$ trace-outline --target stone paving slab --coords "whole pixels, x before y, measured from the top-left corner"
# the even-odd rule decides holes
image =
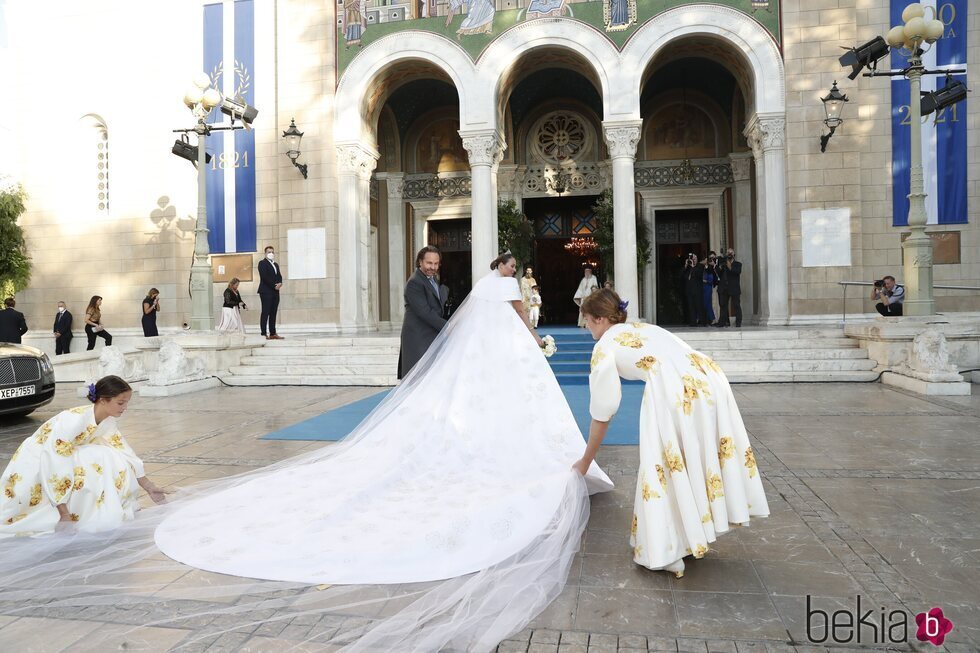
[[[980,522],[975,518],[980,499],[980,396],[932,399],[876,384],[735,385],[735,390],[764,481],[773,515],[721,536],[704,559],[691,562],[683,579],[639,568],[630,561],[628,538],[638,448],[613,446],[600,451],[599,461],[618,486],[614,492],[594,497],[592,518],[563,594],[525,630],[498,645],[498,652],[622,653],[664,651],[675,653],[835,653],[870,650],[980,652]],[[372,388],[240,388],[219,388],[173,398],[135,398],[120,425],[158,483],[172,487],[236,474],[323,446],[315,442],[261,441],[259,436],[377,391]],[[108,645],[98,650],[265,651],[327,651],[315,638],[328,636],[339,626],[338,617],[305,615],[244,629],[220,616],[200,616],[175,628],[145,628],[143,624],[172,615],[176,610],[213,605],[181,593],[181,578],[156,578],[169,600],[142,610],[99,606],[43,610],[29,616],[13,616],[11,606],[0,605],[0,651],[86,651],[85,639],[98,631]],[[942,648],[915,641],[901,644],[843,643],[807,639],[807,595],[812,609],[854,611],[857,595],[865,608],[903,611],[909,615],[940,605],[955,627]],[[16,446],[55,412],[78,404],[73,385],[63,384],[54,402],[28,418],[0,421],[0,464],[5,465]],[[209,629],[233,629],[215,636]]]

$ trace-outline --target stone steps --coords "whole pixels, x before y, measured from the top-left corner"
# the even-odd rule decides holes
[[[316,375],[306,376],[295,374],[283,374],[277,375],[264,373],[253,374],[232,374],[222,377],[222,381],[231,386],[277,386],[281,385],[294,386],[391,386],[397,384],[397,378],[395,374],[387,375],[363,375],[338,376]]]

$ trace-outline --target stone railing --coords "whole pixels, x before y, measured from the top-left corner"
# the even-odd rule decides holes
[[[471,178],[469,173],[451,173],[438,175],[422,173],[424,174],[407,174],[404,179],[403,190],[403,197],[408,200],[449,198],[456,197],[469,197],[471,193]]]
[[[634,184],[638,188],[686,186],[724,185],[734,183],[734,179],[730,163],[726,157],[715,159],[698,159],[687,165],[680,161],[636,162],[634,170]]]

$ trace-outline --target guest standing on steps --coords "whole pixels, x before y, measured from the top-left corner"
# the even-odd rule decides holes
[[[85,313],[85,330],[88,341],[86,350],[94,350],[97,337],[103,338],[107,347],[112,345],[112,336],[104,328],[101,323],[101,309],[102,297],[97,295],[91,298]]]
[[[274,247],[268,245],[265,249],[265,258],[258,263],[258,269],[260,280],[258,291],[261,302],[260,333],[268,339],[284,339],[276,333],[276,319],[280,298],[280,291],[283,281],[281,270],[275,262]]]
[[[142,313],[141,322],[144,334],[144,337],[153,337],[159,335],[156,323],[156,316],[160,309],[159,298],[160,291],[155,288],[151,288],[142,302]]]
[[[404,293],[405,303],[405,315],[402,328],[398,379],[404,378],[415,365],[424,355],[446,322],[442,315],[446,297],[441,291],[437,277],[441,261],[441,252],[435,246],[425,246],[416,255],[416,271],[407,282]]]
[[[734,310],[735,316],[735,325],[737,329],[742,326],[741,290],[740,277],[742,269],[742,263],[736,260],[734,249],[729,248],[723,262],[718,266],[719,278],[718,290],[720,309],[716,326],[723,327],[730,327],[730,310]]]
[[[73,317],[70,311],[67,310],[66,305],[64,301],[58,301],[58,311],[55,317],[53,327],[53,331],[56,341],[56,355],[66,354],[70,353],[70,343],[73,336],[71,328]]]

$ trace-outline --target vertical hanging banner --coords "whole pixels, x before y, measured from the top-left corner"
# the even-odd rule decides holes
[[[206,170],[208,241],[212,253],[256,252],[256,228],[255,141],[254,130],[242,130],[214,132],[207,139],[207,152],[213,157]],[[215,87],[224,95],[254,106],[254,0],[227,0],[203,6],[204,31],[203,67]],[[216,109],[208,118],[208,123],[223,123],[229,118]]]
[[[967,99],[923,118],[920,128],[922,135],[922,159],[928,224],[954,224],[967,222]],[[893,226],[908,226],[911,159],[910,82],[903,77],[892,77],[892,148]],[[969,0],[926,0],[921,2],[926,12],[925,19],[939,18],[945,25],[944,35],[921,57],[926,70],[967,69],[967,10]],[[902,13],[909,0],[890,0],[890,25],[903,25]],[[933,91],[944,86],[947,79],[942,75],[928,75],[922,77],[922,92]],[[890,68],[898,70],[908,67],[907,59],[893,49]],[[952,75],[953,80],[966,82],[966,73]]]

